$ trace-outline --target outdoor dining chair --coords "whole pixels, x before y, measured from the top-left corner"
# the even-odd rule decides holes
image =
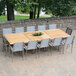
[[[22,52],[22,56],[24,57],[24,43],[22,42],[18,43],[14,43],[13,46],[10,46],[10,49],[12,53],[12,61],[13,59],[13,53],[18,52]]]
[[[50,43],[48,44],[52,47],[58,47],[58,51],[60,46],[61,46],[62,38],[60,36],[59,38],[55,38],[52,43]]]
[[[12,32],[12,28],[3,28],[3,33],[2,37],[3,41],[3,49],[4,47],[7,52],[8,41],[5,39],[3,35],[7,34],[11,34]]]
[[[20,33],[24,32],[24,27],[16,27],[15,30],[16,33]]]
[[[12,33],[12,28],[3,28],[3,36],[4,34],[8,34]]]
[[[27,26],[26,29],[27,32],[31,32],[35,31],[35,26]]]
[[[50,24],[49,27],[50,31],[52,29],[56,29],[56,24]]]
[[[46,25],[38,25],[38,31],[46,30]]]
[[[49,39],[45,39],[41,40],[41,41],[40,45],[39,43],[37,47],[39,48],[39,52],[40,50],[40,49],[44,48],[45,49],[46,47],[49,52],[49,45],[50,39],[48,38]]]
[[[70,45],[71,43],[71,52],[72,54],[73,44],[75,36],[69,36],[71,37],[67,37],[65,41],[66,42],[62,42],[62,46],[63,44],[65,48],[65,45]],[[64,49],[63,47],[63,51],[64,53]]]
[[[24,49],[26,50],[26,55],[27,53],[27,51],[30,50],[36,51],[37,54],[37,41],[29,41],[27,47],[26,45]]]
[[[68,27],[67,26],[66,33],[70,35],[72,34],[72,29]]]

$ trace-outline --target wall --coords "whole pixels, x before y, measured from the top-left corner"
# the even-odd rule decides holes
[[[13,30],[13,32],[15,27],[19,27],[22,26],[26,28],[26,26],[30,26],[35,25],[37,29],[37,25],[45,25],[43,24],[47,25],[47,28],[49,24],[57,24],[57,27],[61,29],[66,29],[67,25],[68,26],[73,29],[75,29],[76,27],[76,16],[72,16],[68,17],[63,17],[49,18],[41,19],[37,19],[29,20],[31,19],[26,20],[14,21],[0,22],[0,39],[2,35],[2,30],[3,28],[7,28],[11,27]],[[26,29],[25,28],[25,30],[26,30]]]

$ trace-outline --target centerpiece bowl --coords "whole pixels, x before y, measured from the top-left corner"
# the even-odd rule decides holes
[[[36,33],[34,33],[33,36],[41,36],[43,34],[40,32]]]

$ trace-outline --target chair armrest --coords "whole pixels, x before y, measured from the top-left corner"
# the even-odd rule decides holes
[[[13,48],[10,44],[9,47],[11,50],[12,52],[13,50]]]

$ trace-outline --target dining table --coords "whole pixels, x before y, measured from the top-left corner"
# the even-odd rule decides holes
[[[49,29],[47,30],[38,31],[28,32],[17,33],[5,34],[4,36],[7,41],[8,41],[10,45],[14,45],[12,44],[20,42],[28,43],[30,41],[37,41],[35,40],[40,41],[43,39],[47,39],[48,38],[52,40],[59,37],[65,38],[71,36],[64,31],[60,29],[53,29],[51,30]],[[40,36],[34,36],[33,34],[35,33],[39,33],[40,32],[43,34]]]

